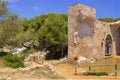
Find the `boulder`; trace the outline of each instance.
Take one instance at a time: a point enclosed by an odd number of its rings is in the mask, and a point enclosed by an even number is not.
[[[88,63],[88,59],[82,56],[81,56],[79,57],[78,58],[77,62],[80,66],[80,64],[87,64]]]

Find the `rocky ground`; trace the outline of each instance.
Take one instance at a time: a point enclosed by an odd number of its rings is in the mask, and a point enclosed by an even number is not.
[[[54,70],[54,67],[51,63],[51,61],[47,61],[46,60],[43,64],[39,64],[33,61],[28,61],[30,62],[25,62],[26,66],[27,65],[25,68],[20,68],[16,69],[3,67],[0,68],[0,80],[5,80],[3,79],[8,80],[36,80],[47,79],[51,80],[49,79],[63,79],[63,77],[57,75]],[[53,62],[54,62],[56,61],[52,61]]]
[[[43,64],[34,62],[35,61],[31,61],[25,62],[26,66],[26,68],[22,68],[14,69],[10,68],[0,67],[0,80],[43,80],[41,79],[47,80],[51,80],[56,79],[59,80],[57,79],[63,80],[61,79],[66,80],[120,80],[120,76],[112,76],[114,75],[110,76],[112,75],[108,76],[84,76],[81,74],[77,75],[73,74],[75,73],[75,66],[72,64],[65,62],[63,61],[65,60],[53,60],[49,61],[44,61],[44,63]],[[86,71],[86,67],[80,67],[77,71],[80,73],[84,72]],[[120,58],[120,57],[116,57],[116,58]],[[2,79],[5,78],[7,79]]]

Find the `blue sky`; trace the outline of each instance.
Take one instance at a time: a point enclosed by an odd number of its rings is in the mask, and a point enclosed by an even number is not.
[[[86,5],[92,7],[96,9],[96,16],[97,18],[104,17],[111,17],[115,18],[120,17],[120,0],[13,0],[8,0],[8,9],[12,12],[17,14],[22,18],[33,18],[34,16],[38,16],[42,14],[46,14],[51,12],[60,13],[67,13],[68,6],[70,6],[74,4],[75,4],[76,1],[77,1],[77,3]]]

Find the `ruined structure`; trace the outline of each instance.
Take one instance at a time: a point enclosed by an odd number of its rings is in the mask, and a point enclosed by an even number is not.
[[[87,6],[79,4],[75,4],[77,5],[70,6],[68,10],[68,57],[74,60],[74,58],[82,56],[88,59],[91,58],[102,58],[106,56],[109,56],[120,55],[120,21],[112,23],[103,22],[96,19],[96,10]]]

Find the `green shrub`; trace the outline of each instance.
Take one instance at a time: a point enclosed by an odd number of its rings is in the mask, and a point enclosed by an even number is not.
[[[5,65],[11,67],[15,68],[24,67],[24,63],[22,59],[19,57],[15,55],[13,55],[10,53],[7,54],[7,55],[3,57],[4,63]]]
[[[8,80],[5,78],[1,78],[0,80]]]
[[[7,55],[7,52],[0,52],[0,58],[2,58],[2,57]]]
[[[84,72],[83,75],[90,76],[88,75],[100,76],[104,76],[109,74],[105,72],[93,72],[89,71],[91,72]]]
[[[115,70],[120,71],[120,66],[117,66],[117,69]]]
[[[17,55],[12,55],[11,53],[7,53],[3,52],[0,54],[0,59],[4,61],[5,66],[13,67],[14,68],[25,67],[24,62],[25,55],[26,56],[29,54],[34,52],[34,49],[30,49],[26,51],[21,54],[19,58]]]
[[[5,78],[1,78],[0,80],[8,80]]]

